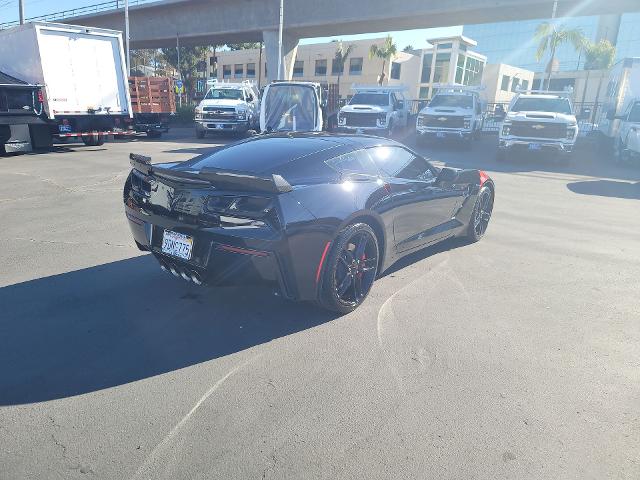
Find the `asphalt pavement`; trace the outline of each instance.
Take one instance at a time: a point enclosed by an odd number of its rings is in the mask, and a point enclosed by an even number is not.
[[[219,139],[195,140],[192,131],[176,129],[163,139],[108,143],[96,148],[71,143],[50,153],[0,158],[0,479],[406,479],[640,479],[640,169],[617,167],[590,144],[584,142],[569,167],[527,158],[505,164],[494,162],[496,137],[486,136],[467,151],[451,145],[419,148],[436,163],[485,169],[495,179],[497,194],[493,217],[485,238],[473,246],[455,240],[417,253],[395,266],[376,282],[366,303],[352,314],[337,317],[305,304],[288,303],[261,287],[201,288],[163,273],[151,256],[135,249],[122,209],[122,187],[129,170],[128,152],[150,154],[154,161],[184,160],[217,148]]]

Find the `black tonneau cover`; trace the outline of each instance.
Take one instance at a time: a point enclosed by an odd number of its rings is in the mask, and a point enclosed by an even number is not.
[[[186,171],[160,167],[151,165],[151,157],[130,153],[130,163],[134,169],[146,175],[150,175],[168,178],[183,179],[195,181],[206,182],[216,187],[223,189],[241,190],[258,192],[273,193],[284,193],[292,190],[291,185],[280,175],[271,175],[267,177],[252,175],[241,172],[208,168],[197,171]]]

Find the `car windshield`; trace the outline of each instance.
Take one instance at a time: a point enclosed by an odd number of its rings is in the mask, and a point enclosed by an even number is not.
[[[241,89],[221,88],[212,88],[206,93],[205,99],[218,99],[239,100],[243,100],[243,93]]]
[[[431,101],[429,104],[429,107],[453,107],[469,109],[473,108],[473,99],[471,95],[453,95],[437,94]]]
[[[381,93],[356,93],[352,98],[349,104],[354,105],[364,105],[385,106],[389,106],[389,95]]]
[[[515,103],[511,109],[512,112],[534,111],[545,112],[552,112],[564,114],[572,114],[571,106],[569,100],[565,98],[534,98],[520,97]]]
[[[636,103],[633,107],[629,115],[628,120],[630,122],[640,122],[640,103]]]

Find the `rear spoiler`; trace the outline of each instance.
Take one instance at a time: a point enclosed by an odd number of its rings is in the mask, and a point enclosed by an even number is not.
[[[271,176],[265,177],[238,172],[216,169],[206,169],[195,172],[177,170],[151,165],[151,157],[130,153],[130,163],[132,168],[145,175],[151,175],[169,178],[178,180],[183,179],[195,181],[206,182],[216,187],[224,189],[245,190],[250,191],[270,193],[285,193],[293,190],[292,186],[280,175],[272,174]]]

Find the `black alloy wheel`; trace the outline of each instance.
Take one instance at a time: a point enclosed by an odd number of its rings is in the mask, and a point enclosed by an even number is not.
[[[336,312],[345,313],[351,312],[359,306],[367,296],[377,275],[379,250],[377,237],[369,225],[362,223],[358,223],[348,227],[340,233],[333,243],[331,251],[326,263],[320,295],[320,303],[322,307]]]
[[[467,236],[473,243],[478,241],[485,235],[492,214],[494,199],[493,193],[490,187],[484,185],[479,192],[469,224]]]

